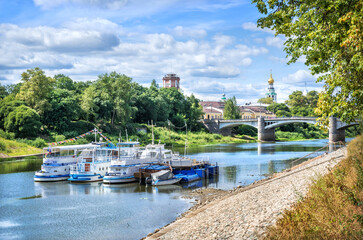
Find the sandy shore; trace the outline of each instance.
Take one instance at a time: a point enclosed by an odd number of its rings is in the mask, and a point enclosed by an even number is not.
[[[260,181],[246,187],[239,187],[231,191],[227,191],[212,189],[198,189],[191,194],[191,197],[197,197],[198,201],[194,206],[175,221],[161,229],[147,236],[146,239],[254,239],[258,239],[262,237],[269,226],[274,225],[281,214],[284,210],[289,208],[296,202],[304,197],[311,182],[319,176],[327,173],[340,161],[346,156],[346,148],[342,148],[334,152],[312,159],[284,172],[276,174],[271,178]]]

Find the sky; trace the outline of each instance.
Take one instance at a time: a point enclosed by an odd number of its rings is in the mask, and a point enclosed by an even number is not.
[[[11,0],[0,0],[0,85],[6,85],[21,82],[21,73],[31,68],[40,67],[47,75],[52,77],[57,74],[64,74],[76,81],[96,80],[100,74],[114,72],[130,76],[135,82],[148,87],[153,79],[162,86],[162,77],[169,73],[175,73],[181,78],[180,83],[182,91],[187,95],[193,94],[200,99],[206,101],[221,100],[223,90],[227,98],[235,96],[238,104],[253,103],[265,96],[271,71],[275,81],[274,85],[277,96],[277,102],[284,102],[294,90],[314,90],[320,91],[323,85],[316,83],[316,76],[312,76],[302,59],[290,66],[283,50],[284,36],[276,36],[272,30],[258,28],[256,24],[261,15],[250,0]]]

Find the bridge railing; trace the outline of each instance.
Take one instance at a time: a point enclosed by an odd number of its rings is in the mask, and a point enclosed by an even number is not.
[[[314,117],[300,117],[295,116],[291,117],[264,117],[265,121],[272,120],[315,120],[318,118]],[[258,118],[250,118],[246,119],[231,119],[227,120],[223,119],[219,119],[220,122],[234,122],[239,121],[237,122],[250,121],[258,121]]]

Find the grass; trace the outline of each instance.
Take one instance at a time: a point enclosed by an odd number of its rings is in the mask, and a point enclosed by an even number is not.
[[[4,138],[0,137],[1,148],[0,153],[10,156],[10,157],[13,156],[25,155],[42,153],[42,149],[33,147],[28,145],[25,143],[18,142],[13,140],[8,140]]]
[[[342,161],[328,174],[316,180],[310,188],[308,194],[303,200],[294,205],[292,209],[284,212],[282,218],[278,220],[276,226],[270,228],[265,239],[363,239],[363,139],[363,134],[351,142],[348,147],[348,157]]]

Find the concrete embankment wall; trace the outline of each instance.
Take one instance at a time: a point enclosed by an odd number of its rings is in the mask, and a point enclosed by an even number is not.
[[[289,208],[302,197],[306,195],[309,186],[314,178],[328,173],[330,169],[343,159],[346,154],[346,148],[342,148],[336,151],[309,161],[284,172],[273,178],[244,188],[240,188],[223,198],[214,201],[194,211],[189,212],[183,218],[179,219],[150,236],[145,239],[258,239],[263,236],[268,226],[274,225],[284,210]]]

